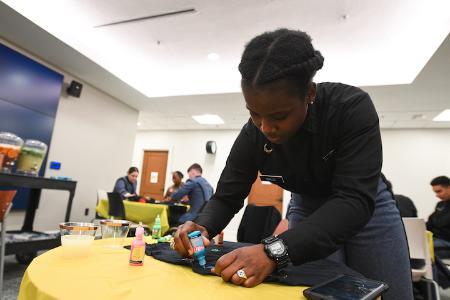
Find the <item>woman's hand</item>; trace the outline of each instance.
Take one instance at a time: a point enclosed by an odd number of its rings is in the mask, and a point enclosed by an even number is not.
[[[202,235],[205,247],[211,243],[208,238],[209,236],[205,228],[191,221],[187,221],[187,222],[179,226],[175,234],[174,239],[174,249],[183,257],[193,256],[193,250],[189,240],[188,233],[195,231],[200,231]]]
[[[275,262],[268,257],[265,252],[262,243],[257,245],[244,247],[235,250],[221,257],[217,262],[214,269],[212,271],[222,278],[225,281],[238,285],[242,285],[246,287],[253,287],[259,284],[269,275],[275,270],[276,266]],[[247,279],[237,275],[238,270],[243,270]]]

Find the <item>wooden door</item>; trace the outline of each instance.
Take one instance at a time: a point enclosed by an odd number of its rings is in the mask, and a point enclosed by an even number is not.
[[[273,184],[269,182],[262,182],[259,177],[259,172],[257,178],[252,187],[250,193],[248,197],[248,203],[260,206],[273,206],[282,214],[283,189],[277,185]]]
[[[143,161],[141,181],[140,188],[140,195],[153,198],[157,200],[162,200],[163,198],[166,175],[168,155],[168,151],[144,151],[144,156]]]

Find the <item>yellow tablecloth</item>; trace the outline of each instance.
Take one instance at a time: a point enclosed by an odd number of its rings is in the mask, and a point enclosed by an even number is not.
[[[168,217],[168,206],[166,205],[144,203],[129,201],[125,200],[124,203],[126,220],[132,221],[136,223],[142,222],[144,224],[148,225],[150,229],[153,227],[154,221],[157,215],[160,214],[161,224],[161,232],[163,233],[167,232],[169,228]],[[97,205],[96,210],[99,215],[105,218],[110,218],[108,213],[109,209],[108,200],[102,199]]]
[[[198,300],[205,299],[255,299],[259,300],[290,299],[306,299],[301,296],[303,288],[286,286],[275,284],[261,284],[254,288],[245,288],[223,282],[220,277],[199,275],[193,272],[189,267],[174,265],[158,261],[149,256],[145,256],[144,267],[133,267],[128,265],[129,251],[125,249],[109,249],[102,245],[103,240],[98,240],[91,246],[90,253],[87,257],[75,258],[67,257],[62,247],[55,248],[39,256],[28,266],[21,283],[18,300],[46,300],[55,299],[80,300],[93,299],[97,300],[132,299],[194,299]]]

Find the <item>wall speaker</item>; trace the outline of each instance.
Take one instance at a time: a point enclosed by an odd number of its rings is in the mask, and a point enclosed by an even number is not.
[[[72,96],[75,97],[79,98],[80,97],[83,85],[80,83],[76,81],[72,80],[68,88],[67,89],[67,93]]]

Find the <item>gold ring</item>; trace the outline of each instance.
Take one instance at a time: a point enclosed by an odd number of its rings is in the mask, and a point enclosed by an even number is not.
[[[237,276],[243,279],[247,279],[247,277],[245,271],[243,269],[239,269],[236,273]]]
[[[173,239],[170,243],[170,247],[173,251],[175,248],[175,242]]]

